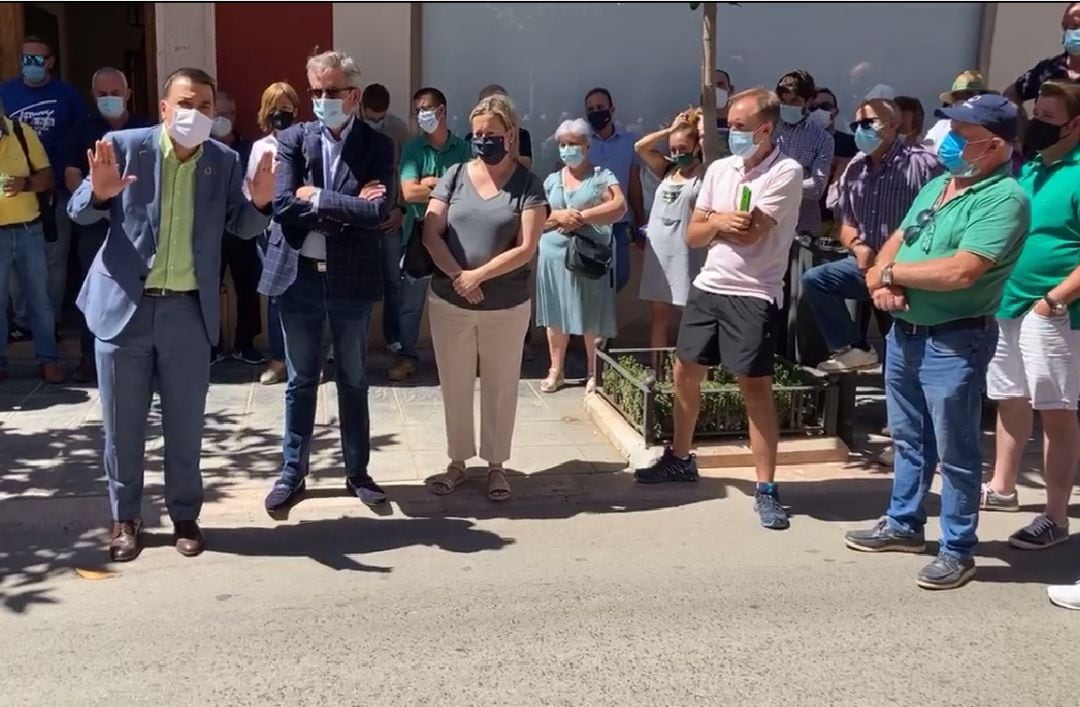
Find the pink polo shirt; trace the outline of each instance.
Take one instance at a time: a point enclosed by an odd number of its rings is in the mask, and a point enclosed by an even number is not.
[[[777,223],[770,232],[751,245],[743,245],[717,240],[710,244],[705,264],[694,281],[694,286],[709,293],[763,298],[782,306],[784,277],[788,267],[802,199],[803,169],[799,163],[783,154],[779,148],[775,148],[762,162],[747,172],[744,168],[742,157],[731,156],[713,163],[707,170],[696,206],[697,210],[709,212],[727,212],[739,210],[743,185],[751,189],[750,210],[757,208]]]

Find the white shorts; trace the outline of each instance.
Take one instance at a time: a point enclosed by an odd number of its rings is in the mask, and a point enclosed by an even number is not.
[[[998,319],[999,333],[995,355],[989,365],[987,376],[987,394],[992,401],[1021,398],[1029,400],[1035,410],[1077,410],[1080,394],[1080,331],[1071,329],[1069,314],[1056,317],[1043,317],[1031,310],[1018,319]]]

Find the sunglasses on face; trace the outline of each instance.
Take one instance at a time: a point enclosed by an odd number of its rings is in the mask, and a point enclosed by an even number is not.
[[[22,66],[35,66],[44,67],[48,59],[46,55],[35,54],[22,54]]]
[[[860,128],[867,130],[876,130],[880,129],[881,125],[880,121],[876,119],[863,119],[854,121],[850,123],[851,130],[854,131]]]
[[[310,88],[308,90],[309,95],[313,98],[319,99],[324,98],[336,99],[342,97],[352,90],[351,86],[343,88],[328,88],[324,89]]]
[[[816,110],[823,110],[833,112],[837,108],[832,104],[825,102],[820,103],[814,103],[809,106],[809,110],[813,111]]]

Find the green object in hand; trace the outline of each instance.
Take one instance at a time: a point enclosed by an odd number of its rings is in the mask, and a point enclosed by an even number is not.
[[[750,210],[751,200],[751,191],[749,187],[744,185],[742,189],[740,200],[740,211],[747,212]]]

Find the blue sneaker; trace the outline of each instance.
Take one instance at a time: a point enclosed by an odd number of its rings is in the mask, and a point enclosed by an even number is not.
[[[778,530],[787,529],[790,525],[786,511],[780,501],[775,484],[763,485],[759,484],[755,490],[754,510],[758,515],[762,526],[768,529],[774,529]]]
[[[667,447],[661,457],[652,466],[636,470],[634,476],[636,482],[644,484],[657,484],[667,482],[695,482],[700,479],[695,457],[691,455],[686,459],[681,459],[676,456],[671,448]]]
[[[269,515],[275,519],[282,519],[287,515],[287,511],[301,499],[306,489],[306,482],[304,478],[294,481],[279,477],[265,499],[264,504]]]

